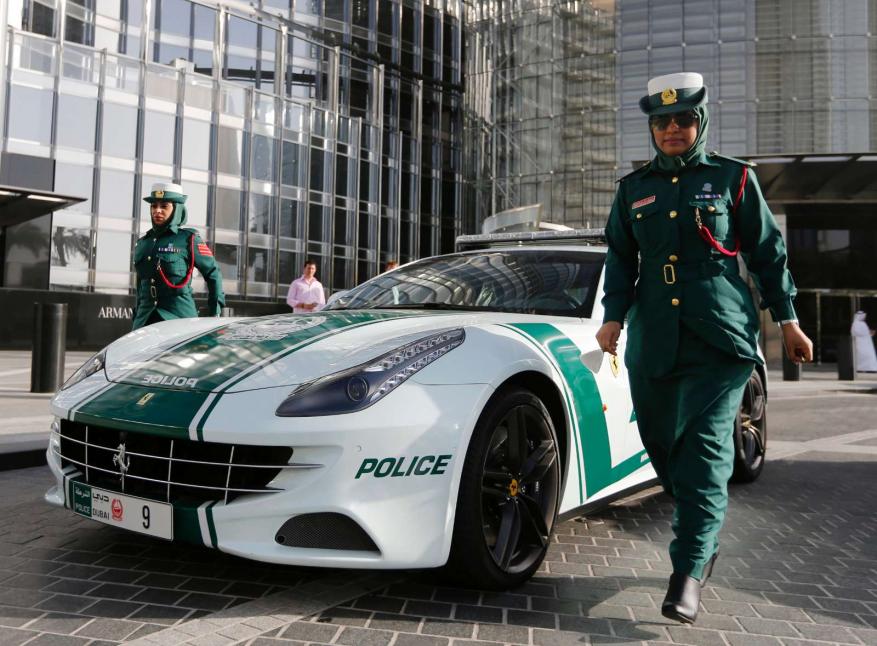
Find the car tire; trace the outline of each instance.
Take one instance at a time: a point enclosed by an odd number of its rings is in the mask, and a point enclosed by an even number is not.
[[[743,398],[735,422],[734,436],[735,452],[734,468],[731,483],[749,483],[755,481],[760,475],[764,467],[767,442],[767,397],[762,378],[758,370],[753,370],[744,392]]]
[[[466,455],[461,478],[450,558],[443,572],[454,582],[467,586],[490,589],[506,589],[525,583],[538,568],[546,555],[559,503],[561,475],[556,434],[550,415],[541,401],[528,390],[516,388],[498,392],[489,403],[476,426]]]

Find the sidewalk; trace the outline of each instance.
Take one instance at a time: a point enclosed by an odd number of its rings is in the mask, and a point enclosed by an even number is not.
[[[14,453],[42,449],[47,446],[49,429],[52,419],[48,406],[52,394],[29,393],[31,352],[27,351],[0,351],[0,454]],[[839,381],[834,366],[807,366],[803,371],[802,380],[797,382],[783,382],[781,370],[770,370],[768,377],[768,391],[770,399],[788,399],[836,393],[857,394],[877,391],[877,374],[860,374],[856,381]],[[67,352],[65,364],[65,379],[91,356],[91,352]]]
[[[52,393],[30,393],[31,361],[31,351],[0,351],[0,454],[14,453],[45,449],[48,443],[49,427],[53,418],[48,408]],[[91,352],[68,352],[65,358],[65,378],[69,377],[75,370],[91,356]]]

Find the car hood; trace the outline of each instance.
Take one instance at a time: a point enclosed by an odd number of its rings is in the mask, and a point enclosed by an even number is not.
[[[179,321],[151,326],[123,338],[108,348],[106,367],[107,377],[114,382],[161,388],[206,392],[233,392],[299,384],[367,362],[400,346],[439,330],[544,317],[495,313],[429,312],[413,310],[347,310],[263,317],[252,319],[225,319],[217,326],[217,319],[198,319],[182,326]]]

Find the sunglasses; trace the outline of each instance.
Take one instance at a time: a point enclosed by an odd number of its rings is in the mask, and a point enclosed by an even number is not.
[[[649,117],[649,126],[654,129],[663,131],[667,129],[672,121],[676,123],[678,127],[683,129],[696,125],[699,121],[697,114],[691,111],[686,112],[661,115],[657,115]]]

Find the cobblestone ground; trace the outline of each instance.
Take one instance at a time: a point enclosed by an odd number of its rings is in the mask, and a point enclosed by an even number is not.
[[[47,506],[40,498],[50,482],[47,468],[0,472],[0,512],[0,644],[107,644],[136,640],[143,645],[190,642],[201,644],[333,644],[391,646],[473,646],[477,644],[683,644],[730,645],[877,644],[877,467],[870,445],[866,456],[837,452],[806,452],[792,459],[770,461],[758,483],[734,487],[719,559],[696,626],[688,627],[664,621],[659,611],[669,568],[666,546],[670,536],[671,503],[662,493],[619,502],[605,511],[558,525],[544,568],[529,584],[508,593],[489,593],[437,586],[431,573],[365,574],[263,565],[201,549],[172,545],[119,532]]]

